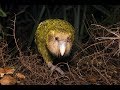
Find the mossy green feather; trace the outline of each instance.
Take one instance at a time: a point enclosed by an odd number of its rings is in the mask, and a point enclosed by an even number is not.
[[[47,63],[50,61],[52,61],[50,56],[46,47],[47,39],[46,40],[47,36],[51,30],[57,32],[65,32],[66,34],[66,32],[71,34],[72,35],[72,39],[71,39],[73,42],[74,38],[74,28],[71,24],[64,20],[58,19],[49,19],[47,20],[46,20],[40,23],[36,31],[35,36],[35,42],[38,48],[39,53],[41,53],[43,57],[43,58],[46,62]]]

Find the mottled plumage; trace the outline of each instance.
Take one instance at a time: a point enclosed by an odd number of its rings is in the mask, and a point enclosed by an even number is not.
[[[63,56],[69,55],[72,45],[72,44],[74,40],[74,29],[72,25],[66,21],[65,20],[57,19],[49,19],[47,20],[46,20],[40,23],[36,31],[35,36],[35,42],[37,46],[39,53],[41,53],[44,60],[47,64],[50,69],[51,67],[51,70],[56,70],[62,74],[63,74],[63,72],[60,68],[53,65],[53,59],[50,55],[50,53],[56,56],[62,57]]]

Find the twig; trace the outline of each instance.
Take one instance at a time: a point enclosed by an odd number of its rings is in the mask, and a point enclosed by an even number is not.
[[[93,68],[104,78],[109,85],[111,85],[111,83],[109,81],[98,69],[93,65]]]
[[[96,26],[104,29],[108,32],[116,36],[117,37],[101,37],[95,38],[99,40],[108,39],[112,39],[114,42],[114,40],[118,40],[118,49],[114,55],[113,54],[113,57],[116,53],[119,57],[120,53],[120,35],[119,31],[114,32],[112,31],[110,30],[112,29],[108,29],[100,25],[93,24],[91,24]],[[117,28],[115,29],[119,30],[119,28]]]
[[[13,27],[14,26],[12,30],[13,30],[13,35],[15,42],[17,48],[19,52],[19,55],[22,56],[21,50],[20,49],[17,43],[16,37],[14,36],[16,36],[15,32],[16,34],[15,30],[16,18],[16,13],[15,15],[14,22],[12,19],[13,23]]]

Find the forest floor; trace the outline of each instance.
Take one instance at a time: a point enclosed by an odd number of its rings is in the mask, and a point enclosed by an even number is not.
[[[92,85],[119,85],[120,83],[120,35],[118,27],[119,25],[115,24],[113,30],[113,26],[105,27],[104,27],[100,25],[91,25],[90,29],[89,30],[90,38],[87,43],[81,44],[75,43],[75,47],[76,46],[78,50],[75,51],[73,56],[69,62],[65,63],[58,63],[59,67],[63,68],[64,70],[65,74],[66,75],[62,76],[57,72],[53,72],[52,75],[47,65],[43,62],[42,55],[41,57],[39,53],[33,53],[33,51],[32,50],[28,51],[23,51],[19,52],[19,49],[17,54],[13,55],[11,54],[13,53],[9,53],[9,45],[6,40],[2,39],[0,41],[0,70],[6,68],[10,70],[14,70],[10,73],[6,73],[7,71],[1,74],[1,71],[0,74],[0,83],[3,85],[9,84],[26,85]],[[10,78],[9,79],[4,78],[6,75],[9,76],[13,77],[10,82]],[[65,66],[68,69],[64,69]],[[6,81],[3,81],[3,77],[4,79]]]

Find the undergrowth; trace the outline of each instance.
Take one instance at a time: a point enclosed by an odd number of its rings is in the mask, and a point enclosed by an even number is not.
[[[51,74],[49,69],[45,63],[43,61],[42,56],[38,53],[32,52],[32,50],[26,51],[21,51],[21,50],[18,44],[18,40],[16,40],[15,33],[15,19],[11,22],[13,22],[13,28],[11,28],[13,31],[13,35],[16,47],[18,52],[16,56],[11,56],[12,53],[8,53],[9,51],[9,44],[7,40],[3,39],[0,40],[0,67],[4,67],[8,66],[15,67],[15,72],[20,72],[24,74],[25,75],[25,79],[21,83],[24,85],[87,85],[91,84],[100,85],[111,85],[115,84],[116,85],[120,84],[120,54],[120,28],[119,30],[120,23],[115,24],[107,27],[101,25],[95,24],[91,24],[89,27],[88,31],[90,36],[89,40],[85,43],[81,44],[75,43],[74,47],[77,47],[78,49],[74,54],[71,60],[66,63],[60,63],[57,65],[64,65],[68,68],[65,71],[65,76],[61,76],[59,73],[55,72]]]

